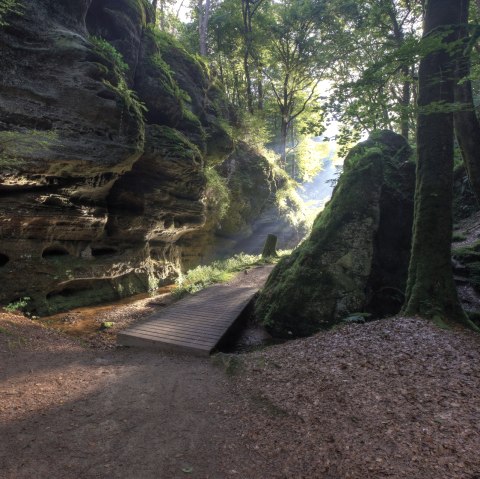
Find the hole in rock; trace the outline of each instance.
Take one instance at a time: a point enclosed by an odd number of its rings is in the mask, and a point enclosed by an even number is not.
[[[51,292],[46,295],[46,299],[51,299],[55,297],[71,297],[79,293],[79,290],[71,288],[66,288],[60,291],[55,291]]]
[[[96,248],[92,248],[91,250],[93,258],[94,257],[105,256],[117,254],[117,250],[115,248],[103,247],[100,247]]]
[[[93,0],[90,7],[87,12],[86,19],[86,26],[90,35],[101,37],[109,41],[121,38],[124,33],[120,27],[124,24],[120,21],[115,22],[115,10],[109,10],[109,3],[116,3],[114,2],[109,2],[105,0]]]
[[[50,246],[52,247],[48,247],[43,251],[42,256],[42,258],[50,258],[63,256],[67,256],[70,254],[66,248],[59,246]]]
[[[2,267],[6,265],[9,261],[10,259],[7,255],[0,253],[0,267]]]

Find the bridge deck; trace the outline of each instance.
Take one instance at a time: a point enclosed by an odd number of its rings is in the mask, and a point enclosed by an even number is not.
[[[177,302],[161,311],[154,314],[146,320],[118,333],[117,342],[122,345],[129,346],[135,346],[154,349],[183,351],[201,355],[208,355],[224,337],[256,293],[263,284],[272,268],[267,267],[253,269],[255,274],[240,275],[230,284],[221,284],[210,287]]]

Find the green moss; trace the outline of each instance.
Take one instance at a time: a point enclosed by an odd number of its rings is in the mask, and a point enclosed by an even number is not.
[[[118,99],[121,107],[127,109],[137,121],[140,126],[140,132],[143,137],[144,133],[144,114],[146,110],[145,106],[138,98],[135,92],[128,87],[126,76],[129,67],[125,62],[120,52],[116,48],[103,38],[92,36],[88,38],[92,45],[93,50],[105,63],[109,67],[108,72],[111,79],[104,79],[103,83],[109,90],[113,92]]]
[[[226,179],[220,176],[214,167],[207,167],[205,170],[205,174],[207,181],[206,195],[209,208],[213,214],[212,215],[217,222],[223,219],[229,210],[231,202],[230,193]]]
[[[116,86],[106,80],[103,82],[105,86],[115,94],[119,98],[121,103],[123,107],[127,108],[129,112],[133,114],[139,121],[143,126],[144,120],[144,112],[148,111],[143,103],[139,99],[135,91],[129,89],[125,80],[126,79],[121,78]]]
[[[115,71],[116,75],[120,76],[124,76],[127,71],[128,71],[129,67],[124,61],[123,57],[120,52],[117,51],[116,48],[103,38],[95,36],[90,36],[89,39],[96,53],[102,57],[106,62],[112,65]]]
[[[46,131],[42,131],[31,129],[25,129],[21,131],[0,131],[0,166],[5,170],[18,170],[23,168],[27,163],[26,158],[36,155],[40,153],[44,154],[52,148],[61,146],[62,144],[56,131],[52,130]]]
[[[361,252],[359,259],[353,258],[346,262],[344,257],[352,250],[351,239],[357,235],[355,228],[373,229],[379,215],[378,200],[382,188],[396,162],[404,164],[410,153],[408,147],[397,157],[398,148],[389,144],[392,139],[387,135],[388,140],[370,139],[352,150],[346,161],[344,173],[340,177],[333,197],[324,210],[315,220],[310,237],[301,244],[290,257],[284,259],[276,266],[258,300],[255,308],[256,316],[274,336],[285,338],[310,335],[318,330],[331,327],[347,315],[364,307],[360,302],[365,299],[365,286],[360,287],[356,281],[359,273],[351,274],[355,262],[361,265],[362,274],[367,275],[370,265],[361,263],[366,260]],[[401,146],[405,141],[394,135],[393,139]],[[350,298],[344,306],[338,307],[345,297]],[[350,303],[353,310],[348,311]]]
[[[150,57],[150,61],[153,67],[157,70],[160,75],[162,85],[166,92],[176,98],[181,102],[187,101],[187,102],[191,100],[188,94],[180,88],[174,78],[174,74],[170,66],[166,63],[162,57],[160,52],[157,52]]]
[[[158,126],[157,128],[164,147],[170,152],[177,155],[193,159],[197,159],[201,158],[201,153],[197,146],[192,143],[184,134],[177,130],[166,126]]]

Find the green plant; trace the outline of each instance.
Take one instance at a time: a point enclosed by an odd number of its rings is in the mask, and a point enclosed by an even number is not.
[[[13,13],[18,15],[22,15],[22,8],[23,6],[21,0],[0,0],[0,27],[8,25],[8,22],[4,19],[8,14]]]
[[[122,54],[111,44],[103,38],[90,35],[89,40],[93,47],[94,51],[110,65],[114,76],[116,84],[108,80],[103,80],[104,85],[118,96],[123,102],[125,107],[139,118],[143,119],[143,113],[148,110],[143,103],[139,100],[135,92],[129,88],[126,78],[126,74],[129,68],[128,64],[124,60]]]
[[[129,67],[125,62],[122,55],[116,48],[103,38],[95,36],[90,36],[89,40],[93,46],[97,54],[98,54],[114,66],[116,73],[120,75],[124,75],[128,71]]]
[[[138,98],[136,92],[128,88],[128,86],[124,78],[120,78],[117,86],[113,85],[110,81],[104,80],[104,85],[118,95],[121,99],[128,110],[136,114],[138,117],[143,118],[143,113],[147,111],[146,107]]]
[[[209,265],[199,266],[190,270],[184,275],[179,276],[176,281],[176,285],[173,291],[173,295],[178,298],[182,297],[187,294],[192,294],[201,290],[213,284],[228,281],[234,277],[236,273],[246,270],[254,266],[275,263],[281,258],[291,254],[291,250],[278,250],[278,258],[261,259],[261,255],[250,255],[243,253],[238,254],[226,259],[214,261]]]
[[[184,275],[182,275],[177,279],[175,288],[173,292],[174,296],[179,297],[197,292],[213,284],[230,280],[236,273],[258,264],[262,264],[260,256],[248,255],[241,253],[225,260],[219,260],[205,266],[199,266],[189,271]]]
[[[23,297],[16,301],[9,303],[6,307],[5,305],[4,309],[9,312],[21,311],[26,307],[28,303],[31,299],[30,297]]]
[[[205,170],[205,174],[207,181],[206,196],[208,201],[208,205],[214,210],[217,221],[219,221],[225,217],[230,206],[231,201],[229,189],[227,185],[227,180],[219,175],[218,171],[213,167],[207,167]]]

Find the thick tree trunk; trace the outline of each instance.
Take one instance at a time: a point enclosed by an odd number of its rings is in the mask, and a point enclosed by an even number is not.
[[[453,116],[448,107],[454,100],[454,70],[452,53],[446,48],[428,54],[421,62],[419,73],[419,84],[417,140],[417,150],[418,154],[413,241],[405,305],[404,309],[406,314],[466,321],[466,317],[459,302],[453,278],[451,263],[451,255],[453,180]],[[458,3],[450,0],[428,0],[424,28],[424,38],[437,34],[444,35],[448,28],[459,23],[460,9]],[[429,112],[427,107],[444,103],[447,107],[444,112]],[[442,40],[444,44],[455,41],[455,34],[451,33]]]
[[[471,81],[467,79],[470,74],[470,55],[466,50],[469,38],[468,27],[469,0],[459,0],[459,4],[462,10],[460,22],[461,24],[457,31],[458,39],[462,45],[462,48],[458,55],[456,66],[455,91],[455,99],[458,109],[454,114],[455,133],[462,155],[472,188],[478,201],[480,201],[480,123],[474,109],[473,96]]]

